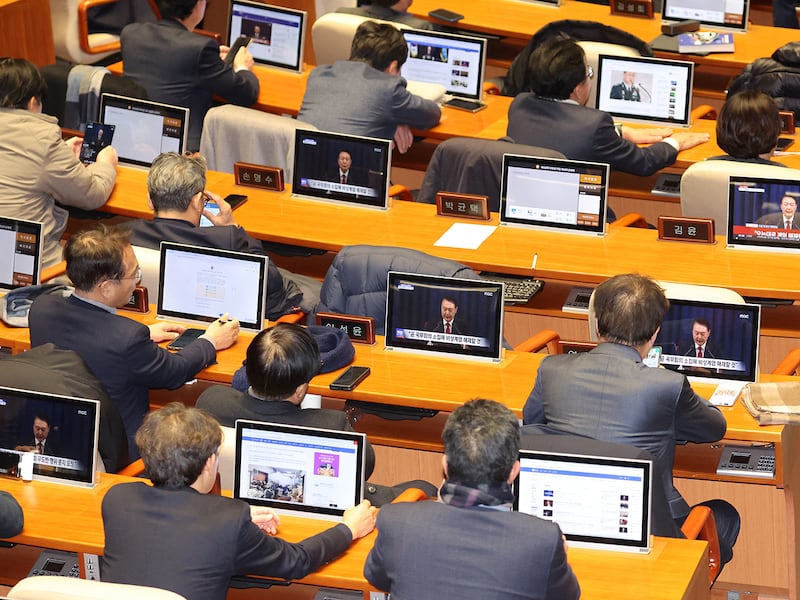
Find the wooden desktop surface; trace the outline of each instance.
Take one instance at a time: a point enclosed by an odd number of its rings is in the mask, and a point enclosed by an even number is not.
[[[611,597],[622,600],[640,598],[643,590],[647,590],[648,598],[663,600],[708,598],[706,542],[655,537],[653,551],[648,555],[640,555],[573,548],[569,552],[569,559],[580,582],[583,598],[600,600]],[[37,481],[27,483],[17,479],[0,478],[0,489],[11,493],[22,505],[25,515],[25,527],[21,535],[8,539],[20,544],[102,555],[104,539],[100,506],[104,495],[112,485],[136,480],[112,474],[100,474],[100,482],[93,490]],[[373,532],[352,545],[346,553],[300,581],[311,585],[368,591],[372,589],[363,576],[363,565],[377,533]],[[290,541],[299,541],[328,527],[330,523],[297,517],[283,516],[279,536]]]

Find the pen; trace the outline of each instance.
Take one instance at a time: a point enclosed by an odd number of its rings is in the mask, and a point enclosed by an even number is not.
[[[537,263],[538,259],[538,253],[535,253],[533,257],[533,258],[531,266],[531,270],[535,270],[536,268]]]

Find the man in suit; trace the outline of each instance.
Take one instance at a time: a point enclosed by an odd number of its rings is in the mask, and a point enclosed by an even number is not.
[[[520,430],[516,416],[506,407],[494,400],[474,399],[456,409],[448,418],[442,434],[445,452],[442,462],[446,479],[439,492],[440,502],[400,503],[382,507],[378,517],[378,536],[365,564],[364,575],[371,584],[399,598],[457,598],[467,600],[558,598],[564,600],[579,598],[580,592],[578,582],[567,561],[567,550],[558,525],[527,514],[512,511],[513,495],[511,485],[519,470]]]
[[[656,473],[661,476],[674,520],[681,524],[689,512],[689,507],[671,481],[676,441],[707,442],[717,441],[725,435],[727,424],[720,410],[695,393],[684,375],[675,371],[645,366],[642,361],[653,345],[669,305],[662,289],[652,280],[636,274],[614,276],[596,288],[594,294],[595,323],[601,344],[588,353],[558,355],[545,358],[538,371],[534,387],[523,409],[524,424],[539,423],[559,432],[611,442],[632,444],[651,453],[655,458]],[[730,560],[739,529],[739,515],[731,505],[721,500],[712,500],[707,503],[715,513],[723,563]]]
[[[240,48],[230,66],[224,63],[229,47],[219,45],[214,39],[193,33],[205,15],[206,0],[158,0],[162,18],[158,23],[132,23],[122,30],[120,41],[125,74],[145,88],[150,100],[190,108],[188,150],[198,151],[205,113],[212,107],[212,96],[220,96],[232,103],[248,107],[257,100],[260,82],[252,72],[254,60],[247,48]]]
[[[148,476],[154,485],[131,483],[113,486],[103,499],[102,512],[106,546],[100,565],[104,581],[151,586],[170,590],[191,600],[224,600],[232,576],[249,574],[288,579],[301,578],[343,553],[352,541],[369,533],[374,527],[376,510],[366,501],[345,511],[341,523],[297,543],[290,543],[274,536],[280,521],[270,508],[249,506],[241,501],[209,494],[217,475],[222,432],[216,420],[204,411],[174,402],[148,416],[136,436]]]
[[[309,76],[298,118],[317,127],[321,130],[384,139],[394,139],[399,152],[405,152],[411,144],[412,138],[409,127],[428,130],[439,122],[441,111],[437,103],[412,94],[406,88],[406,82],[400,75],[400,69],[407,59],[408,49],[405,40],[399,30],[391,24],[366,21],[356,29],[349,60],[316,67]]]
[[[154,161],[148,174],[148,203],[155,213],[153,220],[143,219],[124,223],[132,232],[131,241],[133,245],[159,250],[161,241],[166,241],[257,254],[265,254],[261,242],[251,237],[237,223],[229,204],[215,193],[205,190],[206,180],[206,160],[201,156],[181,156],[173,151],[159,155]],[[304,293],[293,280],[289,271],[280,271],[271,260],[268,265],[266,314],[269,319],[276,319],[282,315],[301,309],[311,311],[318,301],[318,294],[312,293],[308,299],[304,298]],[[214,214],[206,209],[206,203],[210,200],[219,205],[219,214]],[[199,227],[201,216],[205,216],[214,225],[210,227]]]
[[[639,89],[635,84],[635,72],[629,71],[623,71],[623,81],[611,87],[610,99],[618,99],[628,101],[640,102],[641,100]]]
[[[418,30],[435,30],[439,28],[429,21],[417,17],[409,13],[408,10],[412,3],[412,0],[373,0],[364,6],[352,7],[340,7],[335,12],[342,13],[354,14],[378,20],[396,22]]]
[[[709,320],[698,316],[692,323],[692,329],[691,333],[693,342],[682,355],[687,356],[692,356],[700,358],[722,358],[717,347],[709,342],[709,338],[711,334],[711,326]]]
[[[709,137],[707,133],[679,132],[673,133],[670,128],[640,129],[615,126],[610,115],[602,111],[584,106],[589,98],[593,71],[586,63],[585,53],[573,38],[558,37],[543,42],[531,55],[529,63],[529,76],[532,92],[519,94],[509,107],[507,135],[517,143],[550,148],[559,151],[569,159],[609,163],[613,169],[646,176],[672,164],[680,150],[687,149],[708,141]],[[641,148],[638,144],[655,142],[652,146]]]
[[[781,201],[781,212],[776,212],[768,214],[757,220],[758,225],[764,225],[781,229],[791,229],[795,230],[800,229],[800,216],[796,215],[797,206],[796,197],[789,195],[785,195]]]
[[[33,438],[31,444],[18,446],[14,449],[24,452],[34,452],[39,454],[55,456],[59,455],[59,451],[58,446],[50,442],[49,437],[51,428],[50,423],[50,417],[42,414],[35,414],[33,421]]]
[[[369,185],[363,169],[353,166],[352,156],[348,150],[340,150],[337,155],[337,167],[325,178],[331,181],[338,183],[365,187]]]
[[[457,299],[453,296],[444,296],[441,301],[440,308],[441,319],[437,320],[432,331],[440,333],[462,335],[466,335],[463,330],[455,321],[458,310],[458,304]]]
[[[179,352],[174,353],[158,346],[159,342],[175,339],[186,327],[163,322],[155,323],[149,327],[116,313],[117,308],[126,304],[141,278],[141,271],[129,241],[129,231],[118,226],[101,225],[72,235],[65,248],[67,274],[76,288],[72,296],[41,295],[34,301],[29,314],[31,345],[36,346],[50,342],[63,349],[74,350],[84,360],[115,403],[125,425],[131,461],[139,457],[133,437],[149,409],[149,388],[176,388],[194,377],[197,372],[215,362],[217,351],[232,346],[238,335],[239,321],[227,319],[227,315],[209,325],[206,332]]]

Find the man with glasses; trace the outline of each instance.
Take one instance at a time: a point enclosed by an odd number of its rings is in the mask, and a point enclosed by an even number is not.
[[[590,94],[593,71],[586,63],[585,53],[576,40],[565,36],[544,41],[531,55],[528,67],[528,75],[532,92],[519,94],[509,108],[507,135],[517,143],[550,148],[561,152],[569,159],[607,163],[614,169],[646,176],[674,163],[678,152],[706,142],[709,138],[707,133],[675,132],[668,128],[633,129],[614,125],[610,114],[585,106]],[[648,147],[638,147],[643,143],[654,143]]]
[[[141,270],[129,241],[130,231],[117,226],[100,225],[72,236],[64,249],[68,275],[76,289],[72,296],[42,295],[32,305],[29,316],[31,346],[52,343],[60,349],[72,350],[79,354],[103,385],[119,411],[125,426],[131,461],[140,456],[133,438],[149,409],[149,388],[176,388],[194,377],[198,371],[215,362],[216,352],[232,345],[238,336],[239,324],[237,320],[228,320],[227,315],[209,325],[206,332],[179,352],[173,353],[159,346],[159,342],[174,339],[186,328],[180,325],[160,322],[148,327],[138,322],[117,314],[116,309],[127,303],[141,278]]]

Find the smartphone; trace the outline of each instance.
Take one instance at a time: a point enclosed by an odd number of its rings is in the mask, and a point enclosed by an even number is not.
[[[470,112],[477,112],[486,108],[486,105],[479,102],[456,98],[453,98],[443,103],[444,105],[453,108]]]
[[[794,142],[793,138],[779,137],[776,149],[778,151],[784,151],[791,146]]]
[[[167,345],[167,349],[175,351],[180,350],[196,339],[205,332],[203,329],[188,328],[175,339]]]
[[[464,15],[446,9],[440,8],[428,12],[429,16],[451,23],[459,21],[463,19]]]
[[[330,389],[335,390],[340,390],[351,391],[370,374],[370,367],[355,366],[351,366],[341,375],[330,384]]]
[[[240,205],[244,203],[248,198],[248,196],[243,194],[230,194],[225,197],[225,201],[230,205],[232,210],[236,209]]]
[[[95,162],[98,154],[102,149],[111,144],[115,129],[115,125],[92,122],[88,122],[85,128],[83,140],[81,147],[79,159],[82,163],[87,164]]]
[[[230,194],[225,197],[225,201],[230,205],[232,210],[245,202],[248,198],[248,196],[241,194]],[[219,205],[215,202],[209,199],[204,206],[204,210],[207,210],[216,216],[219,212]],[[199,225],[201,227],[209,227],[215,225],[204,215],[202,215]]]
[[[239,36],[231,46],[229,51],[224,61],[226,65],[231,66],[238,51],[242,47],[246,47],[250,44],[251,38],[244,36]]]
[[[649,351],[647,356],[642,361],[646,366],[656,368],[660,366],[660,359],[662,351],[661,346],[653,346]]]

